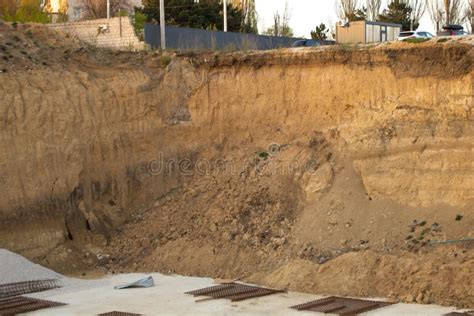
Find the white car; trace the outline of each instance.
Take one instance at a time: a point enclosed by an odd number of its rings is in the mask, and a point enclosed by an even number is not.
[[[425,39],[430,39],[434,37],[431,33],[423,31],[406,31],[400,33],[397,39],[399,41],[403,41],[409,39],[414,39],[418,38]]]

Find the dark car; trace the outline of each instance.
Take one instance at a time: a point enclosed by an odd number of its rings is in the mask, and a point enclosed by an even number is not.
[[[326,40],[316,40],[305,39],[296,41],[292,44],[292,47],[315,47],[327,45],[334,45],[335,43],[334,41]]]
[[[443,31],[438,32],[437,35],[440,36],[459,36],[468,35],[470,34],[463,30],[465,29],[460,25],[447,25],[443,27]]]

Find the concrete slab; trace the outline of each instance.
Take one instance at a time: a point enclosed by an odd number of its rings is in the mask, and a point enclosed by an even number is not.
[[[321,314],[312,312],[298,312],[288,307],[324,297],[316,295],[292,292],[272,295],[233,303],[225,299],[208,301],[196,303],[193,296],[184,294],[184,292],[215,285],[212,279],[206,278],[171,276],[154,273],[153,274],[129,274],[117,275],[97,280],[81,280],[67,278],[63,279],[65,286],[61,289],[57,289],[35,294],[29,296],[67,303],[68,305],[61,307],[34,312],[28,315],[93,315],[113,311],[118,311],[150,315],[298,315],[302,316]],[[402,304],[396,304],[388,307],[363,314],[364,315],[441,315],[455,310],[455,308],[432,305]],[[131,282],[149,275],[152,275],[155,281],[155,287],[143,289],[132,289],[114,290],[114,286]]]
[[[118,311],[150,315],[302,315],[316,315],[320,313],[306,312],[299,312],[288,307],[324,297],[322,296],[295,292],[283,293],[233,303],[228,300],[211,300],[197,303],[195,297],[183,293],[214,285],[213,279],[205,278],[163,275],[158,273],[151,273],[155,281],[155,287],[143,289],[129,289],[115,290],[113,286],[126,284],[147,276],[150,274],[129,274],[115,275],[94,280],[85,280],[65,277],[53,271],[31,262],[27,259],[0,248],[0,283],[6,283],[47,278],[59,279],[63,286],[62,288],[26,295],[31,297],[47,299],[64,303],[69,305],[56,308],[41,310],[29,314],[34,315],[94,315],[105,312]],[[455,310],[454,308],[431,305],[403,304],[397,304],[364,314],[369,315],[441,315]]]

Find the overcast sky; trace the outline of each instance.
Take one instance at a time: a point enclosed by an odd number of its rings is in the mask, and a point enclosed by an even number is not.
[[[273,20],[273,16],[276,11],[283,13],[287,1],[291,14],[290,25],[294,31],[296,37],[297,36],[310,37],[310,31],[322,22],[327,25],[329,24],[334,25],[338,20],[336,13],[335,4],[336,0],[256,0],[256,5],[259,16],[259,31],[261,32],[271,26]],[[434,32],[434,28],[430,20],[427,11],[422,19],[420,29],[427,31]]]

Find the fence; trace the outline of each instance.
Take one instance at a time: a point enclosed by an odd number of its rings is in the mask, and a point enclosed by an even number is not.
[[[253,34],[216,31],[210,31],[198,29],[182,27],[166,26],[166,47],[170,49],[183,50],[222,50],[226,51],[239,50],[267,50],[285,47],[290,47],[296,41],[300,38],[277,37],[273,36],[265,36]],[[145,42],[153,48],[160,48],[160,26],[155,24],[146,24],[144,32]]]

